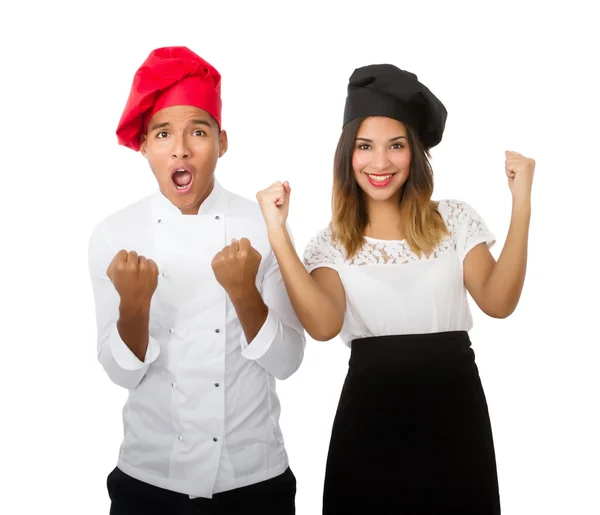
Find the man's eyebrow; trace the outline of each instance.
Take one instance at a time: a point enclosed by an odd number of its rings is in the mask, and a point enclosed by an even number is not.
[[[191,123],[199,125],[204,125],[210,127],[211,127],[211,125],[209,121],[204,119],[195,119],[191,121],[193,122]]]
[[[151,127],[150,131],[153,131],[160,128],[164,128],[168,126],[169,124],[169,122],[162,122],[164,123],[155,124]]]
[[[210,122],[208,120],[202,119],[194,119],[190,122],[195,125],[202,125],[206,126],[210,128],[211,126]],[[164,128],[169,126],[169,122],[162,122],[164,123],[159,123],[155,124],[151,127],[150,131],[154,131],[158,129]]]

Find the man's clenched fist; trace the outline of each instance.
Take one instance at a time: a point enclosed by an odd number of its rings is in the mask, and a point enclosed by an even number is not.
[[[258,270],[262,257],[260,253],[251,246],[250,242],[247,238],[243,238],[239,241],[233,240],[231,245],[224,247],[223,250],[216,254],[212,262],[212,266],[214,274],[217,280],[230,296],[240,294],[255,287],[255,283]]]
[[[143,256],[139,256],[135,251],[128,252],[125,250],[121,250],[116,254],[107,270],[107,274],[121,298],[121,308],[125,308],[133,314],[145,310],[149,309],[152,296],[157,288],[158,280],[158,268],[156,263],[152,259],[148,259]]]

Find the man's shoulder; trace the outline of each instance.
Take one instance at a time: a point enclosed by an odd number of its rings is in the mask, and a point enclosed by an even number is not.
[[[125,227],[130,227],[138,223],[147,221],[152,215],[152,202],[155,194],[150,194],[118,209],[107,215],[98,222],[94,228],[94,232],[98,231],[101,227],[110,231],[112,229],[121,229]]]
[[[227,189],[226,190],[228,197],[228,205],[230,212],[233,216],[245,216],[262,220],[262,214],[259,205],[257,201]]]
[[[153,193],[134,201],[112,213],[108,218],[115,221],[129,220],[138,218],[139,219],[148,218],[148,214],[152,212],[153,202],[157,195],[157,193]]]
[[[229,189],[225,189],[229,198],[229,205],[243,210],[254,211],[260,212],[260,207],[257,201],[246,196]]]

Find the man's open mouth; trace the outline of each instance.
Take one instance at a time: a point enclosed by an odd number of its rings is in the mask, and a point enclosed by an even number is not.
[[[172,179],[175,189],[179,192],[185,192],[190,189],[191,185],[193,181],[193,174],[188,169],[184,168],[178,168],[172,172]]]

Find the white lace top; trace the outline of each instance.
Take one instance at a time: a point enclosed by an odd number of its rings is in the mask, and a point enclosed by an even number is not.
[[[352,259],[346,259],[344,248],[337,242],[333,240],[330,228],[322,229],[309,243],[304,252],[304,264],[309,272],[320,267],[328,267],[338,271],[346,292],[346,314],[340,337],[350,347],[352,339],[370,336],[428,333],[472,329],[472,319],[463,278],[463,261],[468,252],[479,243],[486,243],[490,249],[496,240],[476,211],[466,203],[455,200],[440,200],[438,208],[450,232],[437,246],[430,255],[418,257],[404,240],[379,240],[367,237],[364,245]]]

